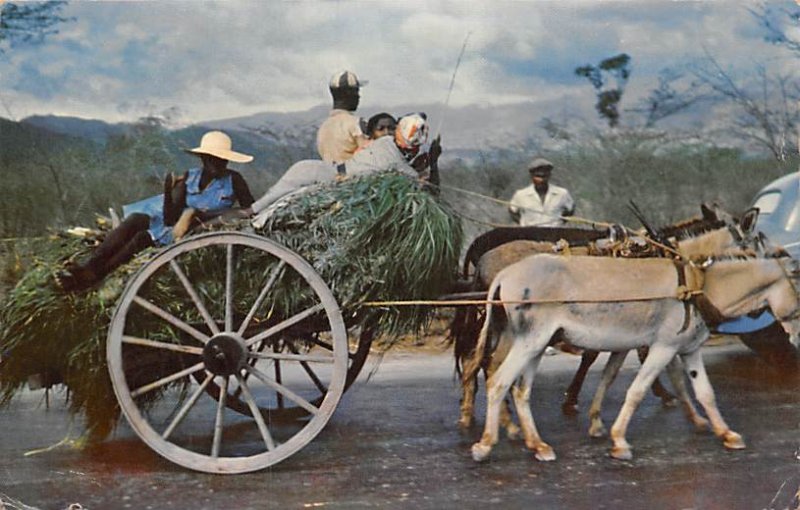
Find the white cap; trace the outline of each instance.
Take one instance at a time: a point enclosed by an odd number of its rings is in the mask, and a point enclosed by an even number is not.
[[[329,85],[329,89],[352,88],[358,88],[367,84],[368,82],[364,80],[360,81],[359,80],[355,73],[345,70],[337,73],[332,76]]]

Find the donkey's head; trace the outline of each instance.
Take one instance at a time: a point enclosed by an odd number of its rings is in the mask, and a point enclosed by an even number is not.
[[[775,259],[780,265],[786,277],[787,285],[767,299],[773,313],[789,336],[792,344],[796,348],[800,348],[800,289],[800,262],[785,254]]]
[[[704,268],[705,274],[703,292],[708,300],[724,318],[732,318],[760,310],[767,305],[795,343],[800,333],[800,296],[797,291],[800,284],[800,264],[791,257],[769,254],[763,257],[746,257],[740,255],[708,258],[697,266]]]
[[[683,256],[691,258],[701,255],[709,255],[729,253],[738,251],[747,254],[754,255],[763,253],[763,246],[754,232],[755,224],[758,214],[758,208],[747,210],[739,219],[724,211],[718,206],[708,206],[704,203],[701,207],[704,217],[672,227],[671,233],[674,237],[679,251]]]

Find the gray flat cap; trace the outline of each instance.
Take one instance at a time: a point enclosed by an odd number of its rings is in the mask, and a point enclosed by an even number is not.
[[[553,163],[545,159],[540,157],[536,157],[530,162],[528,166],[528,170],[532,170],[544,167],[548,167],[552,170],[554,167]]]

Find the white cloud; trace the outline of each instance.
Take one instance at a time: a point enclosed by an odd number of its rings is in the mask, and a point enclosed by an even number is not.
[[[505,104],[518,101],[571,99],[575,93],[591,97],[589,85],[572,75],[573,68],[624,50],[633,56],[635,68],[629,90],[640,94],[657,70],[706,48],[722,61],[771,58],[780,50],[738,29],[755,23],[743,8],[722,3],[648,2],[607,2],[413,1],[263,2],[257,1],[197,2],[160,0],[149,2],[71,2],[65,14],[77,18],[40,46],[24,49],[0,63],[0,95],[23,115],[56,112],[115,120],[138,115],[141,109],[179,107],[188,121],[243,115],[267,110],[290,111],[329,102],[326,84],[331,73],[348,67],[372,82],[362,93],[363,103],[389,109],[392,105],[443,101],[465,36],[471,34],[451,98],[451,104]]]

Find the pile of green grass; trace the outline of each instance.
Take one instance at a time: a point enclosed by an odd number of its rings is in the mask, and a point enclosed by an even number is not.
[[[377,325],[379,332],[390,337],[418,332],[427,325],[433,310],[429,307],[362,307],[366,301],[429,299],[449,291],[456,276],[462,240],[461,225],[452,212],[421,186],[400,175],[387,173],[321,186],[295,197],[276,209],[259,234],[283,244],[308,260],[331,288],[349,323]],[[63,294],[53,283],[53,278],[67,260],[87,255],[97,241],[58,233],[27,246],[19,246],[16,269],[21,276],[0,305],[0,347],[3,353],[0,368],[0,403],[8,403],[34,373],[62,379],[69,391],[70,411],[85,416],[89,440],[99,440],[110,434],[120,414],[107,372],[105,356],[105,343],[111,316],[127,279],[158,252],[151,248],[112,274],[99,286],[79,294]],[[212,294],[225,280],[217,273],[225,268],[215,253],[200,253],[186,260],[185,270],[202,294]],[[261,277],[271,269],[243,259],[237,262],[237,279],[246,283],[237,287],[236,308],[246,310],[257,294]],[[147,298],[166,304],[166,310],[175,313],[185,302],[185,292],[176,278],[166,277],[148,284],[141,290]],[[176,335],[164,322],[137,311],[127,318],[155,340]],[[126,359],[126,374],[135,379],[137,370],[151,378],[163,370],[174,371],[174,366],[163,366],[163,360],[137,356],[135,361]],[[288,278],[275,290],[274,299],[288,309],[309,297]],[[224,228],[245,231],[253,230],[248,221],[240,221]],[[161,394],[155,391],[147,397],[155,402]]]

